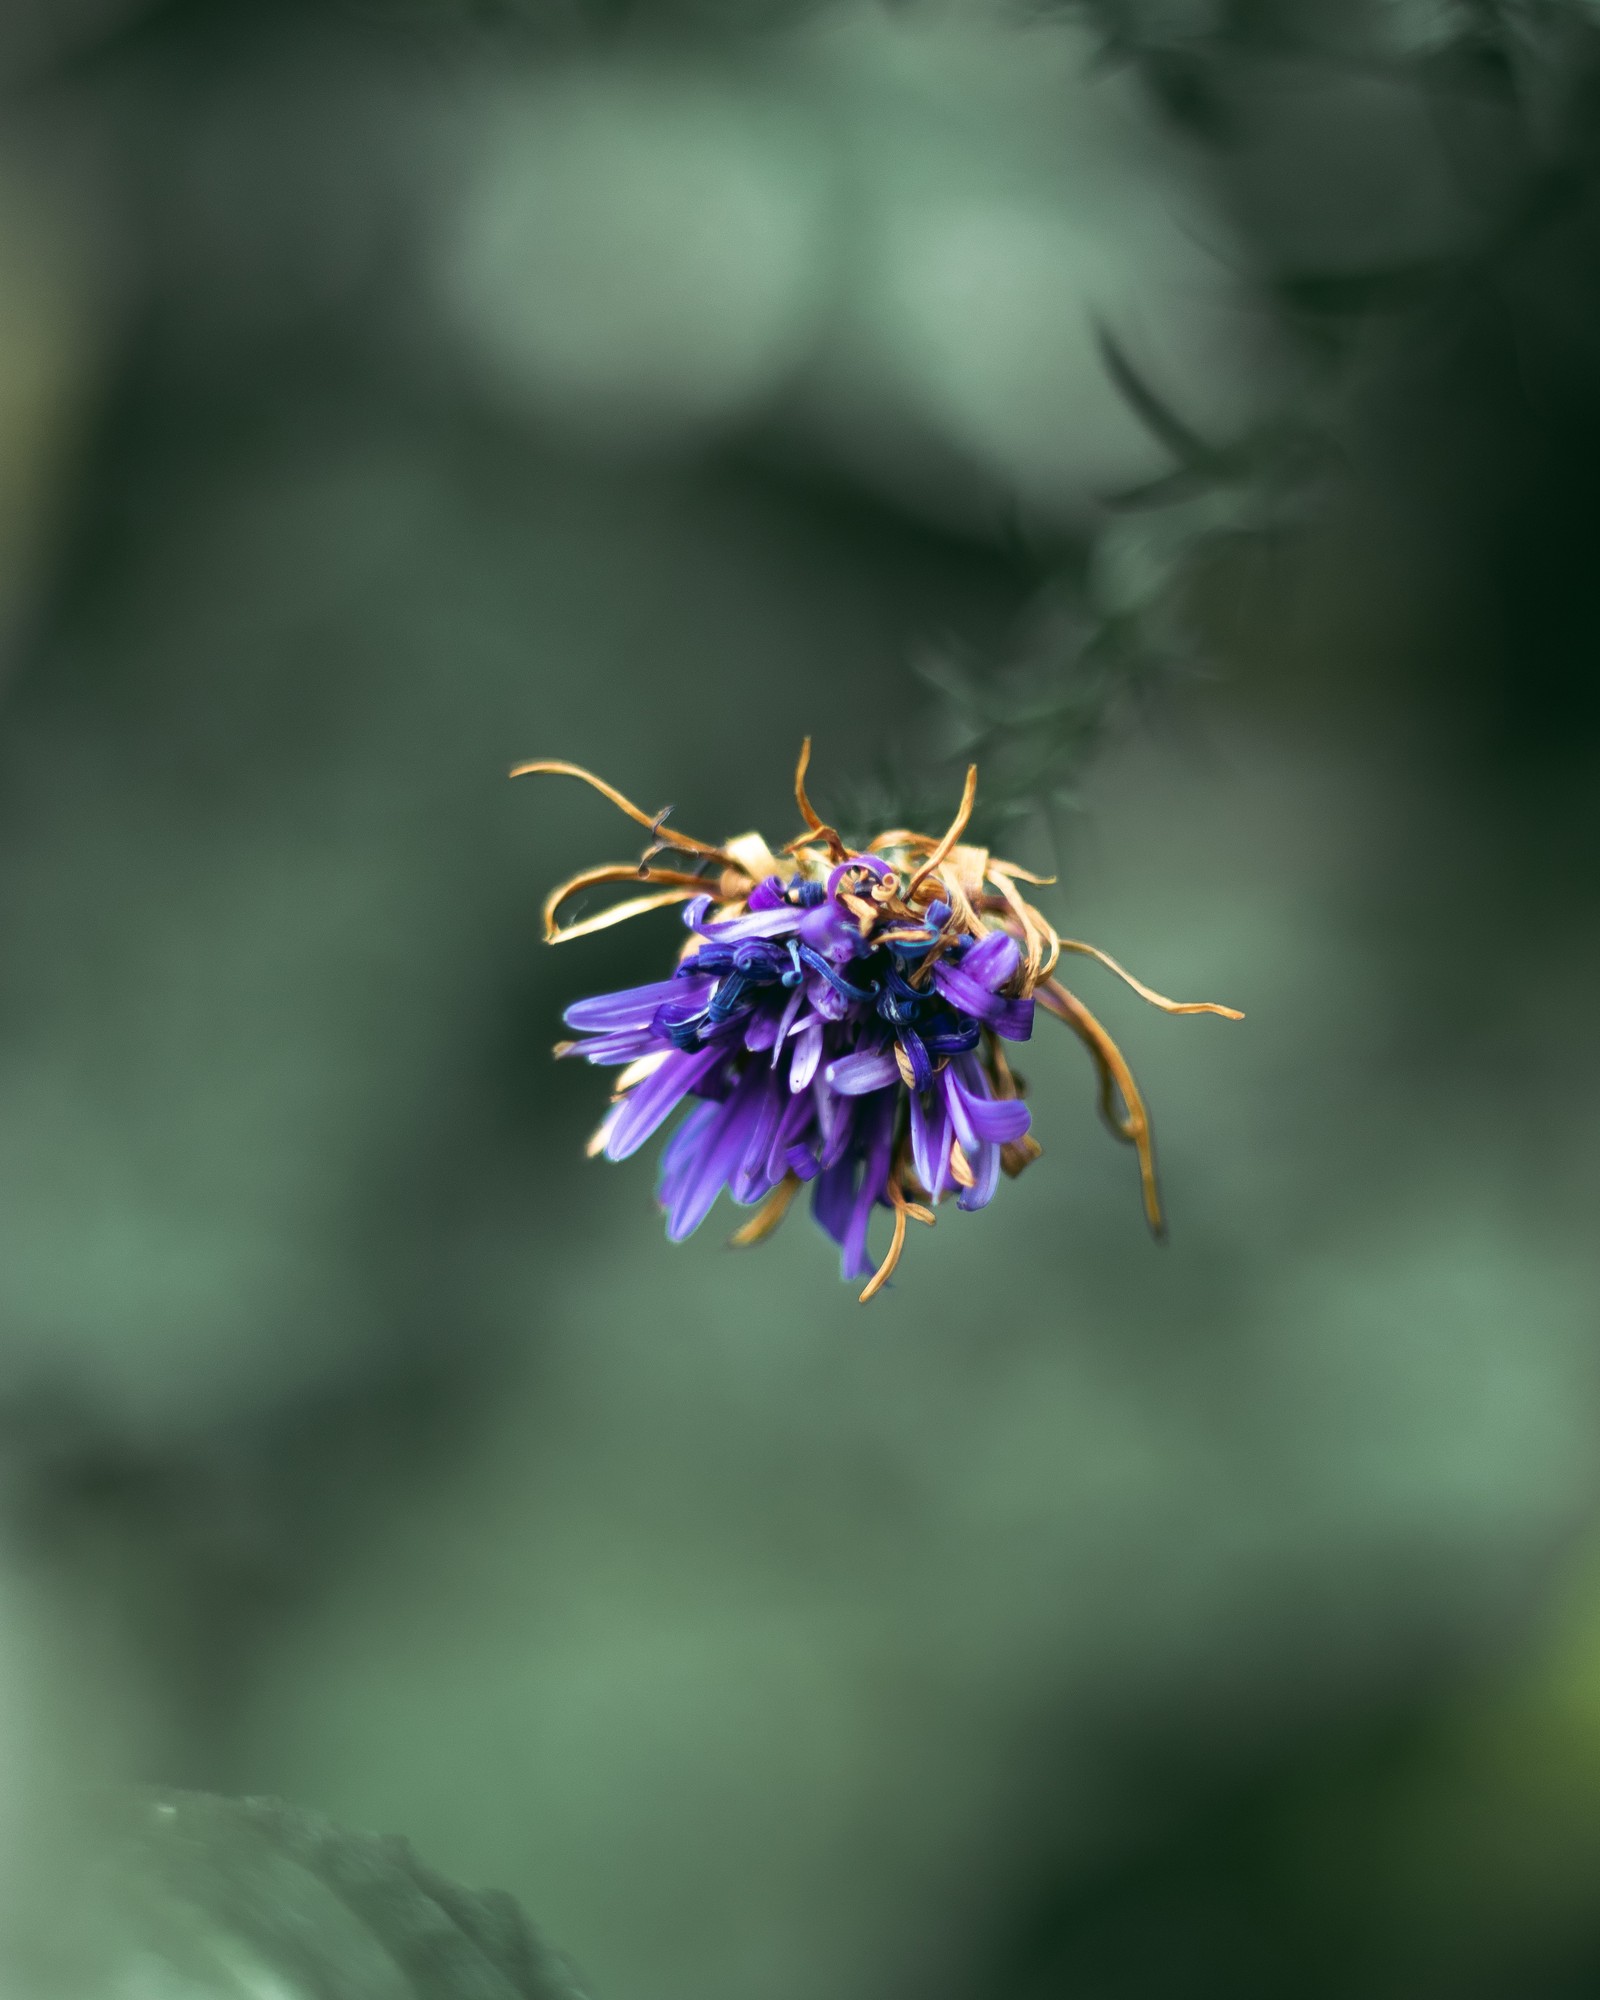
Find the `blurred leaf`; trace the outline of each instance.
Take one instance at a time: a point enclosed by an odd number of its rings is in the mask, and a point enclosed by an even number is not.
[[[501,1892],[470,1893],[422,1866],[404,1840],[349,1833],[314,1814],[271,1800],[175,1792],[121,1803],[93,1842],[87,1878],[70,1904],[75,1944],[69,1967],[58,1948],[29,1984],[41,1994],[73,1993],[74,2000],[213,2000],[511,2000],[581,2000],[572,1970],[545,1946],[511,1897]]]

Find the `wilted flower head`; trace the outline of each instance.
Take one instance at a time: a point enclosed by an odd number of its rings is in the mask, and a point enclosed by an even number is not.
[[[805,831],[776,854],[754,833],[714,847],[673,830],[580,766],[542,759],[512,772],[571,775],[591,785],[652,834],[643,860],[586,870],[551,893],[544,910],[547,941],[567,942],[661,906],[682,902],[690,935],[672,977],[574,1003],[564,1017],[581,1039],[558,1044],[557,1054],[620,1067],[611,1105],[589,1148],[617,1161],[637,1151],[685,1101],[689,1107],[662,1152],[659,1195],[672,1241],[694,1232],[723,1190],[756,1212],[732,1240],[752,1245],[778,1225],[801,1186],[810,1185],[813,1217],[841,1247],[843,1276],[867,1279],[863,1303],[883,1286],[899,1261],[909,1219],[932,1226],[942,1199],[973,1211],[990,1202],[1002,1171],[1014,1176],[1041,1154],[1005,1045],[1030,1039],[1037,1002],[1066,1023],[1087,1046],[1099,1073],[1102,1110],[1113,1131],[1138,1149],[1148,1221],[1162,1229],[1147,1115],[1131,1073],[1102,1025],[1052,974],[1064,951],[1095,957],[1165,1012],[1239,1014],[1211,1003],[1175,1003],[1149,990],[1093,946],[1061,938],[1020,890],[1043,879],[962,841],[976,794],[973,766],[955,820],[940,839],[896,827],[855,851],[813,811],[805,789],[809,738],[801,752],[794,788]],[[581,889],[628,881],[648,889],[569,927],[557,922],[560,908]],[[867,1247],[873,1212],[891,1211],[892,1239],[880,1262]],[[669,849],[688,866],[653,865]]]

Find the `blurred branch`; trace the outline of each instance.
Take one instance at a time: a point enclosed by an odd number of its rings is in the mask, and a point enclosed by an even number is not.
[[[1167,472],[1106,500],[1105,517],[1049,572],[1014,653],[986,663],[939,653],[918,668],[944,705],[955,739],[934,791],[948,794],[950,768],[971,757],[983,765],[982,807],[990,829],[1072,805],[1092,757],[1176,682],[1215,671],[1214,649],[1194,605],[1201,577],[1229,552],[1279,539],[1311,519],[1359,399],[1351,390],[1350,366],[1370,364],[1361,336],[1379,319],[1399,334],[1384,346],[1391,366],[1412,329],[1425,342],[1443,314],[1458,321],[1468,293],[1515,297],[1519,259],[1538,238],[1582,215],[1600,183],[1600,0],[1414,0],[1379,9],[1328,8],[1312,0],[1082,0],[1076,9],[1097,26],[1103,60],[1137,65],[1170,118],[1234,166],[1237,93],[1264,56],[1339,75],[1400,81],[1416,93],[1420,120],[1489,104],[1504,142],[1488,202],[1464,189],[1461,237],[1365,268],[1282,251],[1266,257],[1266,299],[1304,363],[1298,403],[1225,445],[1209,441],[1151,381],[1110,327],[1097,328],[1101,360],[1126,404],[1174,462]],[[879,773],[878,790],[936,818],[903,780]],[[1460,126],[1468,155],[1479,135],[1469,120]],[[1292,180],[1297,164],[1292,156],[1275,163]]]

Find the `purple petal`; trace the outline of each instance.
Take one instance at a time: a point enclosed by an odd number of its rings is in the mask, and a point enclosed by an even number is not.
[[[940,1077],[942,1092],[956,1135],[970,1161],[978,1147],[1018,1139],[1028,1130],[1031,1120],[1027,1107],[1018,1100],[995,1100],[987,1076],[974,1056],[966,1055],[953,1060]]]
[[[766,1010],[755,1013],[749,1018],[744,1035],[744,1045],[749,1051],[756,1052],[773,1048],[779,1039],[781,1022],[779,1015],[772,1011]]]
[[[991,1098],[975,1098],[964,1093],[969,1122],[978,1141],[1002,1144],[1019,1140],[1030,1129],[1031,1119],[1027,1106],[1018,1100],[998,1100]]]
[[[792,1029],[804,998],[803,988],[797,984],[791,991],[779,1022],[773,1045],[772,1066],[777,1067],[784,1044]]]
[[[854,1194],[855,1164],[850,1160],[840,1160],[823,1168],[813,1183],[812,1206],[813,1219],[837,1243],[843,1245],[851,1217]]]
[[[808,1159],[812,1157],[808,1148],[796,1146],[814,1116],[814,1108],[808,1093],[789,1097],[780,1117],[773,1139],[767,1169],[769,1179],[776,1182],[789,1167],[789,1157],[796,1149],[806,1151]],[[815,1171],[814,1157],[811,1170]]]
[[[1035,1001],[1031,998],[1006,1001],[1004,1011],[993,1018],[989,1025],[998,1036],[1015,1041],[1031,1040],[1035,1013]]]
[[[710,1128],[720,1117],[723,1107],[716,1102],[696,1100],[668,1141],[661,1156],[658,1196],[662,1206],[670,1209],[675,1203],[683,1182],[698,1160]]]
[[[707,1017],[706,998],[696,992],[670,999],[657,1008],[651,1019],[652,1030],[665,1041],[675,1042],[675,1031],[694,1023],[703,1023],[708,1029],[714,1025]]]
[[[849,1151],[856,1120],[856,1109],[861,1100],[837,1096],[820,1077],[814,1084],[813,1092],[819,1132],[823,1141],[818,1158],[824,1168],[832,1166]]]
[[[1004,932],[994,932],[968,950],[960,962],[960,971],[991,992],[995,992],[1015,975],[1022,958],[1017,941]]]
[[[857,921],[832,902],[825,902],[805,912],[799,919],[797,928],[800,939],[835,964],[841,964],[861,955],[866,949]]]
[[[702,935],[711,939],[771,938],[796,932],[801,913],[786,904],[778,907],[748,912],[737,917],[714,922],[696,921],[693,927]],[[699,899],[689,907],[698,908]]]
[[[747,1118],[747,1137],[737,1168],[731,1179],[731,1193],[736,1201],[747,1204],[761,1200],[770,1190],[776,1177],[769,1170],[769,1157],[782,1115],[791,1109],[794,1101],[768,1070],[761,1069],[754,1072],[751,1081],[751,1103]]]
[[[864,870],[874,873],[881,880],[889,878],[895,871],[879,857],[869,854],[858,854],[837,865],[828,876],[826,884],[826,895],[831,900],[835,898],[841,882],[847,874]]]
[[[577,1043],[568,1052],[569,1056],[581,1057],[592,1064],[624,1064],[671,1045],[664,1042],[649,1029],[645,1028],[596,1036]]]
[[[779,876],[773,875],[764,879],[755,885],[748,900],[747,906],[753,913],[781,906],[784,901],[785,885]]]
[[[913,1163],[917,1176],[935,1201],[950,1183],[949,1168],[951,1136],[950,1121],[940,1092],[934,1092],[928,1105],[921,1094],[913,1094],[911,1100],[910,1127]]]
[[[667,980],[577,1001],[568,1007],[563,1017],[567,1025],[581,1032],[604,1032],[648,1026],[657,1009],[669,1002],[683,1001],[702,1006],[709,1000],[716,983],[712,978],[701,976]]]
[[[988,1023],[1003,1015],[1010,1004],[966,973],[963,968],[941,960],[934,966],[933,977],[935,986],[958,1011]]]
[[[843,1020],[850,1010],[850,1002],[821,973],[809,972],[805,981],[805,995],[817,1013],[826,1019],[836,1021]]]
[[[898,1067],[892,1054],[886,1050],[878,1053],[858,1053],[838,1058],[828,1065],[826,1076],[828,1084],[841,1096],[861,1096],[900,1081]]]
[[[823,1025],[820,1019],[813,1018],[806,1023],[794,1038],[794,1050],[791,1057],[789,1073],[789,1088],[794,1094],[803,1091],[812,1080],[821,1057],[823,1045]]]
[[[718,1108],[718,1120],[707,1128],[701,1150],[692,1168],[684,1174],[668,1217],[667,1232],[670,1241],[682,1241],[703,1222],[730,1176],[748,1139],[751,1116],[756,1108],[747,1095],[738,1091]]]
[[[931,1085],[933,1076],[932,1064],[926,1047],[920,1035],[911,1027],[903,1025],[896,1032],[900,1050],[907,1059],[912,1072],[910,1088],[916,1092],[926,1091]]]
[[[974,1187],[961,1189],[958,1199],[958,1206],[965,1211],[974,1211],[987,1205],[996,1190],[1001,1163],[999,1146],[995,1144],[983,1144],[975,1152],[966,1152],[974,1177]]]
[[[870,1276],[875,1267],[868,1249],[868,1233],[873,1209],[885,1193],[892,1154],[894,1100],[887,1095],[875,1104],[860,1187],[857,1192],[842,1246],[842,1271],[846,1278]]]
[[[625,1098],[605,1146],[606,1157],[616,1161],[630,1156],[649,1138],[686,1094],[725,1054],[720,1048],[710,1048],[689,1053],[676,1051],[653,1074],[639,1083]]]

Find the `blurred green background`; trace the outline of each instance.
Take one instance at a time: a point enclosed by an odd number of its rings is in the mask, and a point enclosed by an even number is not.
[[[57,1795],[124,1779],[266,1794],[409,1838],[446,1874],[513,1890],[608,2000],[1098,2000],[1221,1995],[1579,1995],[1600,1990],[1600,1053],[1595,1049],[1600,462],[1600,56],[1588,6],[808,6],[12,0],[0,16],[0,1499],[0,1873],[21,1884]],[[1045,1024],[1026,1062],[1046,1157],[980,1217],[951,1217],[866,1314],[804,1220],[753,1256],[662,1244],[647,1165],[583,1160],[604,1084],[548,1060],[563,1005],[668,962],[671,915],[547,953],[537,907],[555,880],[634,848],[626,826],[577,788],[504,782],[516,758],[574,757],[701,834],[791,833],[794,750],[813,732],[819,798],[842,798],[904,727],[951,748],[913,666],[930,649],[1004,663],[1067,575],[1138,612],[1182,594],[1212,665],[1107,744],[1058,827],[1019,825],[1016,858],[1063,871],[1046,908],[1166,991],[1242,1005],[1246,1025],[1162,1019],[1089,968],[1076,983],[1118,1031],[1156,1114],[1173,1241],[1145,1239],[1131,1159],[1097,1127],[1083,1051]],[[1104,508],[1172,460],[1103,365],[1102,325],[1202,437],[1241,444],[1221,514],[1204,479],[1152,514]],[[1213,536],[1281,487],[1295,498],[1287,534]],[[1316,479],[1280,478],[1295,427],[1316,431]]]

